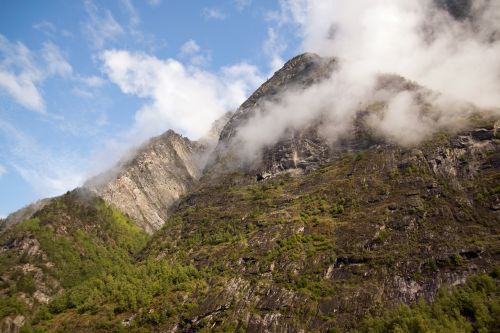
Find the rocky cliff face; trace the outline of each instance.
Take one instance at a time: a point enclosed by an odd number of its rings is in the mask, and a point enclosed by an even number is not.
[[[136,152],[132,159],[119,165],[114,169],[89,181],[86,186],[92,188],[107,202],[115,206],[128,215],[140,226],[150,233],[160,229],[168,215],[168,211],[172,204],[188,191],[200,176],[202,167],[200,157],[205,147],[182,136],[170,130],[158,137],[152,139]]]
[[[208,166],[208,170],[216,171],[227,166],[228,160],[235,160],[234,156],[240,148],[236,136],[240,128],[245,125],[247,121],[255,115],[257,110],[265,103],[278,101],[283,93],[288,90],[306,88],[329,77],[337,66],[337,61],[333,58],[323,58],[311,53],[305,53],[290,60],[267,81],[254,92],[238,109],[232,116],[221,131],[219,143],[215,151],[215,157]],[[318,133],[316,126],[312,125],[298,131],[291,131],[276,144],[265,148],[261,162],[251,167],[259,179],[290,169],[307,169],[316,167],[328,160],[330,147]]]
[[[376,133],[368,124],[368,118],[377,112],[381,112],[388,103],[373,100],[372,105],[361,107],[353,116],[352,122],[333,143],[326,136],[327,120],[323,119],[325,115],[320,114],[310,122],[299,128],[288,129],[277,142],[263,147],[260,158],[249,163],[245,162],[239,163],[238,154],[242,146],[237,134],[247,123],[252,118],[260,112],[266,114],[266,102],[279,102],[285,92],[295,91],[299,93],[315,84],[335,76],[338,64],[335,58],[323,58],[314,54],[306,53],[291,59],[253,94],[248,98],[232,116],[222,130],[214,159],[207,167],[208,173],[220,171],[230,165],[235,165],[239,168],[254,174],[259,181],[286,172],[298,173],[315,169],[337,158],[342,153],[362,150],[374,145],[383,144],[386,140]],[[399,76],[390,74],[380,74],[376,79],[373,91],[396,95],[402,92],[410,92],[418,95],[417,99],[425,100],[424,96],[432,92]],[[305,107],[304,112],[311,112]]]

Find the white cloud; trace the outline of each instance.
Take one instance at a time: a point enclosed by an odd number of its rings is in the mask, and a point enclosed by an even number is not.
[[[6,168],[2,165],[0,163],[0,178],[7,173],[7,172]]]
[[[429,87],[460,99],[470,101],[485,107],[498,107],[500,103],[500,62],[498,61],[500,53],[500,1],[478,0],[471,3],[471,18],[465,21],[457,20],[436,5],[436,0],[412,1],[363,0],[357,1],[284,0],[280,2],[282,12],[278,17],[293,17],[293,23],[299,27],[298,34],[303,37],[303,49],[324,55],[338,57],[347,65],[357,68],[361,71],[397,73]]]
[[[33,24],[33,28],[40,31],[48,37],[53,39],[56,36],[57,30],[54,24],[48,21],[43,21]]]
[[[104,47],[109,41],[113,42],[120,36],[124,34],[124,30],[120,24],[115,19],[112,14],[108,9],[100,8],[90,0],[86,0],[84,3],[86,12],[89,18],[84,22],[82,27],[84,32],[91,43],[92,47],[99,49]]]
[[[190,39],[181,46],[181,54],[186,55],[190,55],[196,53],[200,51],[200,47],[195,40],[191,39]]]
[[[207,7],[203,9],[202,14],[206,19],[223,20],[227,18],[227,14],[224,12],[219,8],[211,7]]]
[[[250,6],[251,6],[252,2],[252,0],[234,0],[234,2],[236,9],[240,12],[241,12]]]
[[[274,28],[270,27],[268,30],[267,38],[264,42],[263,47],[264,54],[269,58],[269,65],[271,72],[274,72],[283,66],[284,61],[281,55],[286,49],[286,44],[284,40]]]
[[[112,82],[118,85],[123,92],[143,98],[149,101],[135,114],[135,122],[130,135],[138,142],[171,128],[193,139],[197,139],[208,131],[213,121],[227,111],[235,108],[245,99],[249,92],[257,86],[262,80],[257,69],[253,66],[244,63],[222,68],[217,75],[193,66],[185,66],[181,63],[173,59],[162,60],[152,56],[141,53],[131,53],[127,51],[111,50],[102,53],[104,71]]]
[[[53,76],[58,76],[66,78],[71,78],[73,74],[73,69],[57,46],[51,42],[44,43],[40,52],[33,52],[20,42],[16,43],[12,43],[2,35],[0,33],[0,91],[3,90],[9,95],[18,103],[28,109],[45,114],[45,103],[41,91],[41,86],[46,79]]]
[[[367,123],[375,133],[401,145],[413,145],[439,130],[460,128],[476,108],[467,101],[500,114],[500,2],[477,0],[472,3],[469,20],[457,20],[437,5],[434,0],[412,1],[363,0],[353,1],[290,0],[280,1],[281,11],[270,16],[277,28],[299,28],[295,35],[302,36],[304,50],[337,57],[337,68],[327,80],[304,89],[291,89],[284,92],[275,102],[265,102],[259,106],[252,118],[239,129],[236,139],[242,145],[236,146],[243,158],[257,158],[263,147],[274,144],[289,130],[302,129],[316,121],[320,121],[319,133],[332,142],[352,132],[353,121],[360,110],[366,110],[374,103],[383,107],[367,116]],[[441,93],[422,88],[408,91],[406,82],[396,76],[386,76],[386,82],[381,84],[379,74],[396,73]]]

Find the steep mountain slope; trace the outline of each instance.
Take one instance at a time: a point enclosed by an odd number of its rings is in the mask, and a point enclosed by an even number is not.
[[[144,302],[135,307],[120,307],[113,298],[107,297],[106,286],[89,306],[94,310],[79,314],[70,308],[50,321],[38,325],[45,328],[63,327],[70,331],[103,332],[124,327],[129,331],[168,331],[325,332],[336,330],[344,331],[358,327],[360,319],[369,314],[376,315],[401,302],[409,303],[420,298],[433,299],[440,287],[462,284],[468,277],[493,270],[499,263],[499,178],[500,158],[498,121],[489,119],[471,119],[472,129],[458,133],[440,133],[418,146],[406,149],[390,144],[378,145],[351,153],[342,153],[335,161],[297,178],[284,174],[258,183],[252,175],[233,173],[216,178],[202,178],[199,188],[187,196],[142,254],[137,270],[120,273],[132,275],[138,282],[124,282],[123,288],[142,288]],[[146,268],[152,263],[169,270],[177,266],[183,277],[174,274],[164,280],[164,288],[150,280],[156,270]],[[106,314],[108,308],[120,309],[113,315]]]
[[[138,225],[150,234],[161,228],[168,216],[169,210],[174,203],[191,189],[200,177],[204,166],[217,141],[221,130],[232,113],[228,112],[214,122],[209,133],[197,141],[192,141],[170,130],[161,135],[150,140],[134,153],[131,158],[125,160],[110,170],[88,181],[84,186],[93,190],[108,203],[114,206],[131,217]]]
[[[30,220],[17,225],[2,234],[5,251],[5,293],[10,295],[6,309],[18,309],[25,293],[12,288],[16,277],[10,273],[23,265],[15,259],[28,247],[12,241],[39,232],[37,219],[42,219],[59,236],[69,240],[68,251],[53,251],[48,266],[60,272],[49,276],[74,274],[74,266],[65,266],[56,253],[68,252],[83,260],[91,253],[88,261],[71,261],[90,269],[81,279],[55,278],[65,288],[54,288],[56,295],[48,305],[39,309],[7,311],[11,323],[17,313],[37,313],[26,327],[35,331],[99,332],[328,332],[356,330],[382,332],[388,327],[410,328],[414,320],[436,316],[428,325],[436,331],[453,327],[468,332],[481,329],[494,331],[498,300],[498,277],[500,234],[500,122],[497,115],[485,111],[467,112],[458,124],[441,127],[421,143],[402,146],[375,131],[368,120],[383,115],[388,106],[378,101],[364,105],[354,115],[345,135],[332,145],[320,134],[321,117],[299,128],[285,132],[278,142],[264,146],[261,156],[250,164],[234,164],[242,147],[238,133],[270,101],[279,101],[284,91],[297,91],[328,79],[337,67],[336,59],[323,59],[312,54],[304,54],[291,60],[258,90],[233,114],[222,130],[213,158],[202,173],[194,153],[205,149],[202,143],[194,143],[171,132],[153,140],[115,172],[91,183],[110,205],[94,197],[90,206],[70,194],[47,205]],[[389,93],[410,92],[421,104],[422,113],[434,112],[423,98],[431,92],[396,75],[380,75],[375,86]],[[151,232],[163,225],[146,245],[144,234],[127,224],[125,241],[110,249],[114,238],[98,226],[114,225],[124,217],[114,218],[120,203],[125,213],[140,218],[136,223]],[[440,296],[431,311],[421,304],[410,311],[394,307],[421,299],[434,300],[440,288],[462,285],[477,274],[456,296]],[[450,304],[453,314],[444,316],[442,306]],[[90,238],[88,243],[75,236],[82,232]],[[360,319],[384,314],[383,318],[364,321]],[[406,321],[398,323],[394,316],[402,313]],[[128,243],[133,239],[138,239],[132,250]],[[98,243],[98,252],[88,247]],[[480,274],[493,272],[489,277]]]
[[[281,178],[256,185],[236,176],[226,178],[222,184],[212,184],[191,195],[167,226],[152,243],[151,255],[182,258],[185,262],[194,262],[198,268],[215,271],[220,280],[209,285],[205,294],[195,295],[199,305],[190,315],[189,327],[199,328],[241,322],[250,332],[275,331],[325,331],[335,325],[345,329],[353,326],[357,318],[398,301],[411,302],[419,297],[432,298],[439,286],[460,283],[469,275],[492,269],[498,264],[499,224],[498,208],[499,146],[491,123],[483,128],[453,136],[442,134],[414,149],[402,149],[391,146],[374,147],[354,154],[346,154],[330,165],[299,179]]]
[[[286,91],[296,89],[303,89],[328,78],[337,66],[335,58],[323,58],[311,53],[306,53],[295,57],[289,61],[266,82],[259,87],[238,109],[231,117],[221,131],[220,139],[216,148],[213,160],[207,165],[207,170],[216,172],[224,169],[233,162],[241,147],[237,134],[241,127],[246,125],[247,121],[256,115],[257,110],[268,102],[279,101],[282,94]],[[264,152],[263,164],[248,167],[259,171],[258,173],[276,172],[300,165],[304,168],[308,166],[314,167],[319,165],[327,160],[327,153],[330,149],[328,145],[318,134],[316,128],[304,128],[303,130],[290,133],[277,144]],[[241,168],[240,163],[235,163]]]
[[[261,147],[262,151],[249,161],[243,155],[248,137],[238,137],[239,133],[248,130],[248,125],[253,119],[252,126],[259,127],[259,117],[270,113],[272,109],[281,103],[286,107],[301,100],[284,101],[292,95],[300,95],[309,89],[322,84],[326,88],[318,92],[318,99],[336,98],[333,89],[338,89],[334,80],[339,74],[339,64],[335,58],[323,58],[311,53],[305,53],[290,60],[241,105],[239,109],[234,113],[222,130],[219,142],[215,150],[215,156],[206,168],[208,174],[234,170],[244,170],[255,175],[257,179],[265,179],[287,171],[301,172],[314,169],[337,158],[342,153],[364,149],[387,141],[387,137],[379,134],[369,123],[373,118],[384,114],[389,103],[388,98],[376,96],[396,96],[401,93],[410,93],[419,105],[420,118],[429,117],[425,114],[430,107],[426,99],[431,96],[435,98],[438,94],[396,75],[390,74],[380,74],[374,78],[371,101],[358,101],[359,109],[354,112],[344,114],[345,122],[341,123],[335,120],[329,119],[328,108],[334,106],[326,104],[323,111],[312,110],[305,102],[299,112],[313,114],[308,121],[299,126],[287,128],[277,139]],[[334,139],[329,138],[330,132],[338,131]],[[286,115],[275,116],[278,123]],[[268,134],[259,132],[255,135],[265,136]],[[349,85],[340,88],[350,89]],[[334,97],[326,97],[325,94],[329,94]]]
[[[333,58],[324,58],[312,53],[305,53],[295,57],[290,60],[267,81],[258,88],[238,109],[231,117],[220,133],[220,140],[219,145],[228,143],[233,139],[237,132],[238,127],[251,117],[255,115],[255,109],[266,101],[275,100],[279,98],[281,93],[287,90],[295,88],[303,88],[314,84],[328,77],[336,67],[336,60]]]
[[[47,304],[56,295],[94,277],[108,274],[118,267],[124,267],[132,265],[133,255],[147,243],[148,235],[115,209],[108,206],[103,200],[84,190],[76,190],[60,197],[52,199],[29,219],[14,225],[0,235],[0,332],[16,332],[37,310],[42,319],[47,311]],[[74,307],[83,307],[89,295],[81,295],[72,299]]]
[[[152,139],[136,152],[133,158],[116,167],[112,170],[89,181],[86,186],[95,189],[96,193],[106,201],[130,216],[136,223],[150,233],[159,229],[166,219],[169,207],[181,196],[187,192],[201,175],[199,156],[205,147],[170,130],[160,136]]]

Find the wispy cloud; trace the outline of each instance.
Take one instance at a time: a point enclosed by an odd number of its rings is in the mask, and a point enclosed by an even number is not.
[[[107,9],[98,7],[95,3],[90,0],[86,0],[84,3],[85,10],[89,18],[82,24],[82,28],[93,48],[100,49],[104,47],[109,42],[116,41],[118,37],[124,34],[124,30],[120,24],[116,21],[111,12]]]
[[[2,165],[0,163],[0,178],[2,178],[7,172],[6,168]]]
[[[227,14],[219,8],[213,7],[207,7],[202,10],[202,14],[206,19],[217,20],[224,20],[227,18]]]
[[[37,66],[30,50],[23,43],[12,43],[0,34],[0,55],[2,56],[0,64],[0,88],[7,92],[11,96],[20,104],[29,109],[39,112],[45,112],[45,104],[39,90],[38,85],[44,80],[44,74]]]
[[[56,153],[48,148],[37,143],[38,142],[7,122],[0,120],[0,136],[4,137],[0,142],[0,150],[9,158],[9,163],[24,180],[31,185],[35,192],[41,197],[57,195],[65,191],[73,188],[81,184],[85,178],[83,172],[85,163],[72,152],[59,150]]]
[[[270,27],[268,30],[267,37],[263,44],[263,50],[264,54],[268,57],[269,61],[269,66],[272,73],[282,67],[284,63],[284,58],[283,60],[282,54],[286,49],[287,46],[282,37],[276,30],[275,28]]]
[[[139,25],[141,20],[140,19],[139,15],[131,0],[121,0],[120,2],[122,7],[128,15],[129,17],[129,25],[131,29],[135,29]]]
[[[76,77],[76,81],[80,82],[87,86],[91,88],[99,88],[103,86],[106,82],[107,81],[102,78],[97,76],[80,76]]]
[[[45,35],[48,39],[54,40],[58,37],[60,36],[68,38],[69,37],[74,37],[73,33],[65,29],[61,29],[59,28],[53,23],[49,21],[44,20],[33,24],[33,26],[32,26],[35,30],[39,31]]]
[[[57,30],[54,24],[48,21],[43,21],[33,24],[33,28],[41,32],[48,37],[52,39],[56,37]]]
[[[288,24],[295,24],[299,26],[303,26],[306,22],[307,16],[307,10],[312,6],[316,5],[320,7],[322,3],[308,0],[279,0],[279,9],[275,11],[271,11],[266,14],[267,19],[276,23],[280,26]]]
[[[210,51],[202,49],[195,40],[191,39],[183,44],[180,49],[180,53],[179,55],[181,59],[187,59],[191,65],[198,66],[203,66],[210,62],[211,58]]]
[[[308,0],[278,0],[279,7],[278,10],[269,11],[265,13],[265,18],[269,24],[266,40],[263,43],[263,52],[269,61],[269,67],[272,73],[280,68],[284,63],[283,55],[288,47],[289,36],[292,34],[297,38],[304,38],[301,28],[306,19],[306,11],[309,5]]]
[[[0,90],[4,90],[9,95],[18,103],[26,108],[36,112],[45,113],[45,103],[41,91],[41,86],[46,79],[53,76],[58,76],[66,78],[71,78],[73,74],[72,66],[68,62],[58,46],[51,42],[44,43],[40,52],[33,52],[23,44],[19,42],[13,43],[0,34]]]
[[[195,40],[191,39],[190,39],[181,46],[181,54],[184,55],[191,55],[196,53],[200,51],[201,48],[200,47]]]
[[[48,42],[43,44],[42,52],[41,53],[46,65],[47,65],[45,69],[46,75],[59,75],[63,77],[71,77],[73,73],[72,66],[68,62],[65,57],[57,46],[51,42]]]
[[[234,0],[234,4],[237,10],[237,11],[241,12],[247,8],[251,6],[252,2],[252,0]]]
[[[146,0],[149,5],[153,6],[157,6],[162,3],[160,2],[163,0]]]

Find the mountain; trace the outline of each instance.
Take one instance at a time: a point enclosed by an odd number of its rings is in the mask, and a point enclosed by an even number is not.
[[[201,171],[197,156],[205,149],[200,145],[172,131],[167,132],[151,140],[133,154],[133,158],[118,165],[114,169],[87,182],[86,186],[91,188],[108,203],[113,205],[128,215],[140,226],[150,233],[160,229],[166,219],[169,207],[181,196],[187,192],[201,175]]]
[[[87,190],[79,189],[51,200],[25,220],[11,226],[0,235],[0,332],[18,332],[21,326],[31,319],[34,313],[38,313],[37,321],[48,313],[48,304],[56,296],[84,282],[121,268],[133,265],[133,257],[147,243],[148,235],[118,211]],[[84,294],[71,299],[73,306],[84,307],[90,295]],[[52,310],[56,303],[52,302],[50,306]]]
[[[150,140],[131,154],[132,158],[126,159],[107,172],[89,180],[84,186],[93,190],[108,203],[114,206],[131,217],[133,221],[150,234],[160,229],[169,215],[169,210],[174,203],[191,189],[200,177],[207,158],[213,149],[223,125],[232,113],[228,113],[216,120],[207,134],[198,141],[192,141],[170,130],[161,135]]]
[[[342,153],[339,158],[303,175],[293,176],[285,173],[257,183],[253,175],[239,172],[200,181],[200,185],[183,199],[167,222],[142,251],[134,268],[127,267],[113,278],[121,284],[116,287],[103,279],[72,289],[67,296],[96,293],[85,309],[79,310],[66,303],[46,321],[41,321],[35,326],[52,331],[57,327],[76,332],[106,332],[123,328],[129,331],[223,332],[228,331],[260,332],[347,331],[366,325],[360,318],[379,315],[401,303],[410,304],[418,299],[433,300],[441,288],[459,285],[479,274],[493,272],[498,265],[499,219],[498,171],[500,158],[498,121],[482,118],[474,120],[470,129],[455,134],[439,133],[416,147],[374,146],[359,151]],[[437,322],[448,327],[473,327],[478,322],[494,325],[493,312],[499,275],[492,275],[483,289],[474,289],[474,295],[460,294],[464,303],[454,304],[459,310],[451,323]],[[124,293],[117,298],[115,288]],[[463,304],[475,304],[469,310]],[[101,286],[94,292],[93,285]]]
[[[149,141],[113,170],[88,182],[87,186],[51,200],[27,220],[12,225],[0,233],[1,332],[17,332],[24,322],[24,332],[394,332],[493,332],[498,331],[500,214],[500,121],[497,114],[469,106],[458,124],[438,127],[421,142],[403,145],[372,128],[370,121],[387,111],[387,103],[376,101],[362,104],[337,142],[331,143],[322,136],[322,114],[302,126],[289,129],[275,142],[264,145],[257,159],[240,161],[242,149],[240,133],[249,122],[289,92],[297,94],[336,75],[339,65],[336,59],[304,54],[290,60],[234,112],[216,124],[212,137],[221,136],[216,144],[209,140],[193,142],[171,131]],[[425,98],[438,94],[396,75],[379,75],[374,89],[396,94],[410,92],[425,113],[435,111]]]
[[[0,232],[10,227],[30,218],[38,211],[51,201],[50,197],[35,202],[28,205],[22,208],[17,211],[10,214],[3,220],[0,220]]]
[[[224,169],[224,164],[228,164],[227,158],[231,159],[235,153],[241,149],[237,136],[238,131],[251,118],[255,116],[258,109],[268,102],[279,101],[282,94],[288,90],[307,88],[329,77],[338,64],[335,58],[322,58],[315,54],[305,53],[291,59],[267,81],[256,90],[237,110],[222,129],[219,142],[215,150],[215,159],[207,166],[208,170]],[[264,158],[259,161],[263,164],[252,166],[261,177],[268,172],[275,173],[299,165],[306,169],[309,165],[314,168],[327,160],[326,153],[329,149],[328,144],[320,137],[315,129],[305,128],[301,131],[295,132],[286,137],[282,138],[280,142],[264,152]]]

